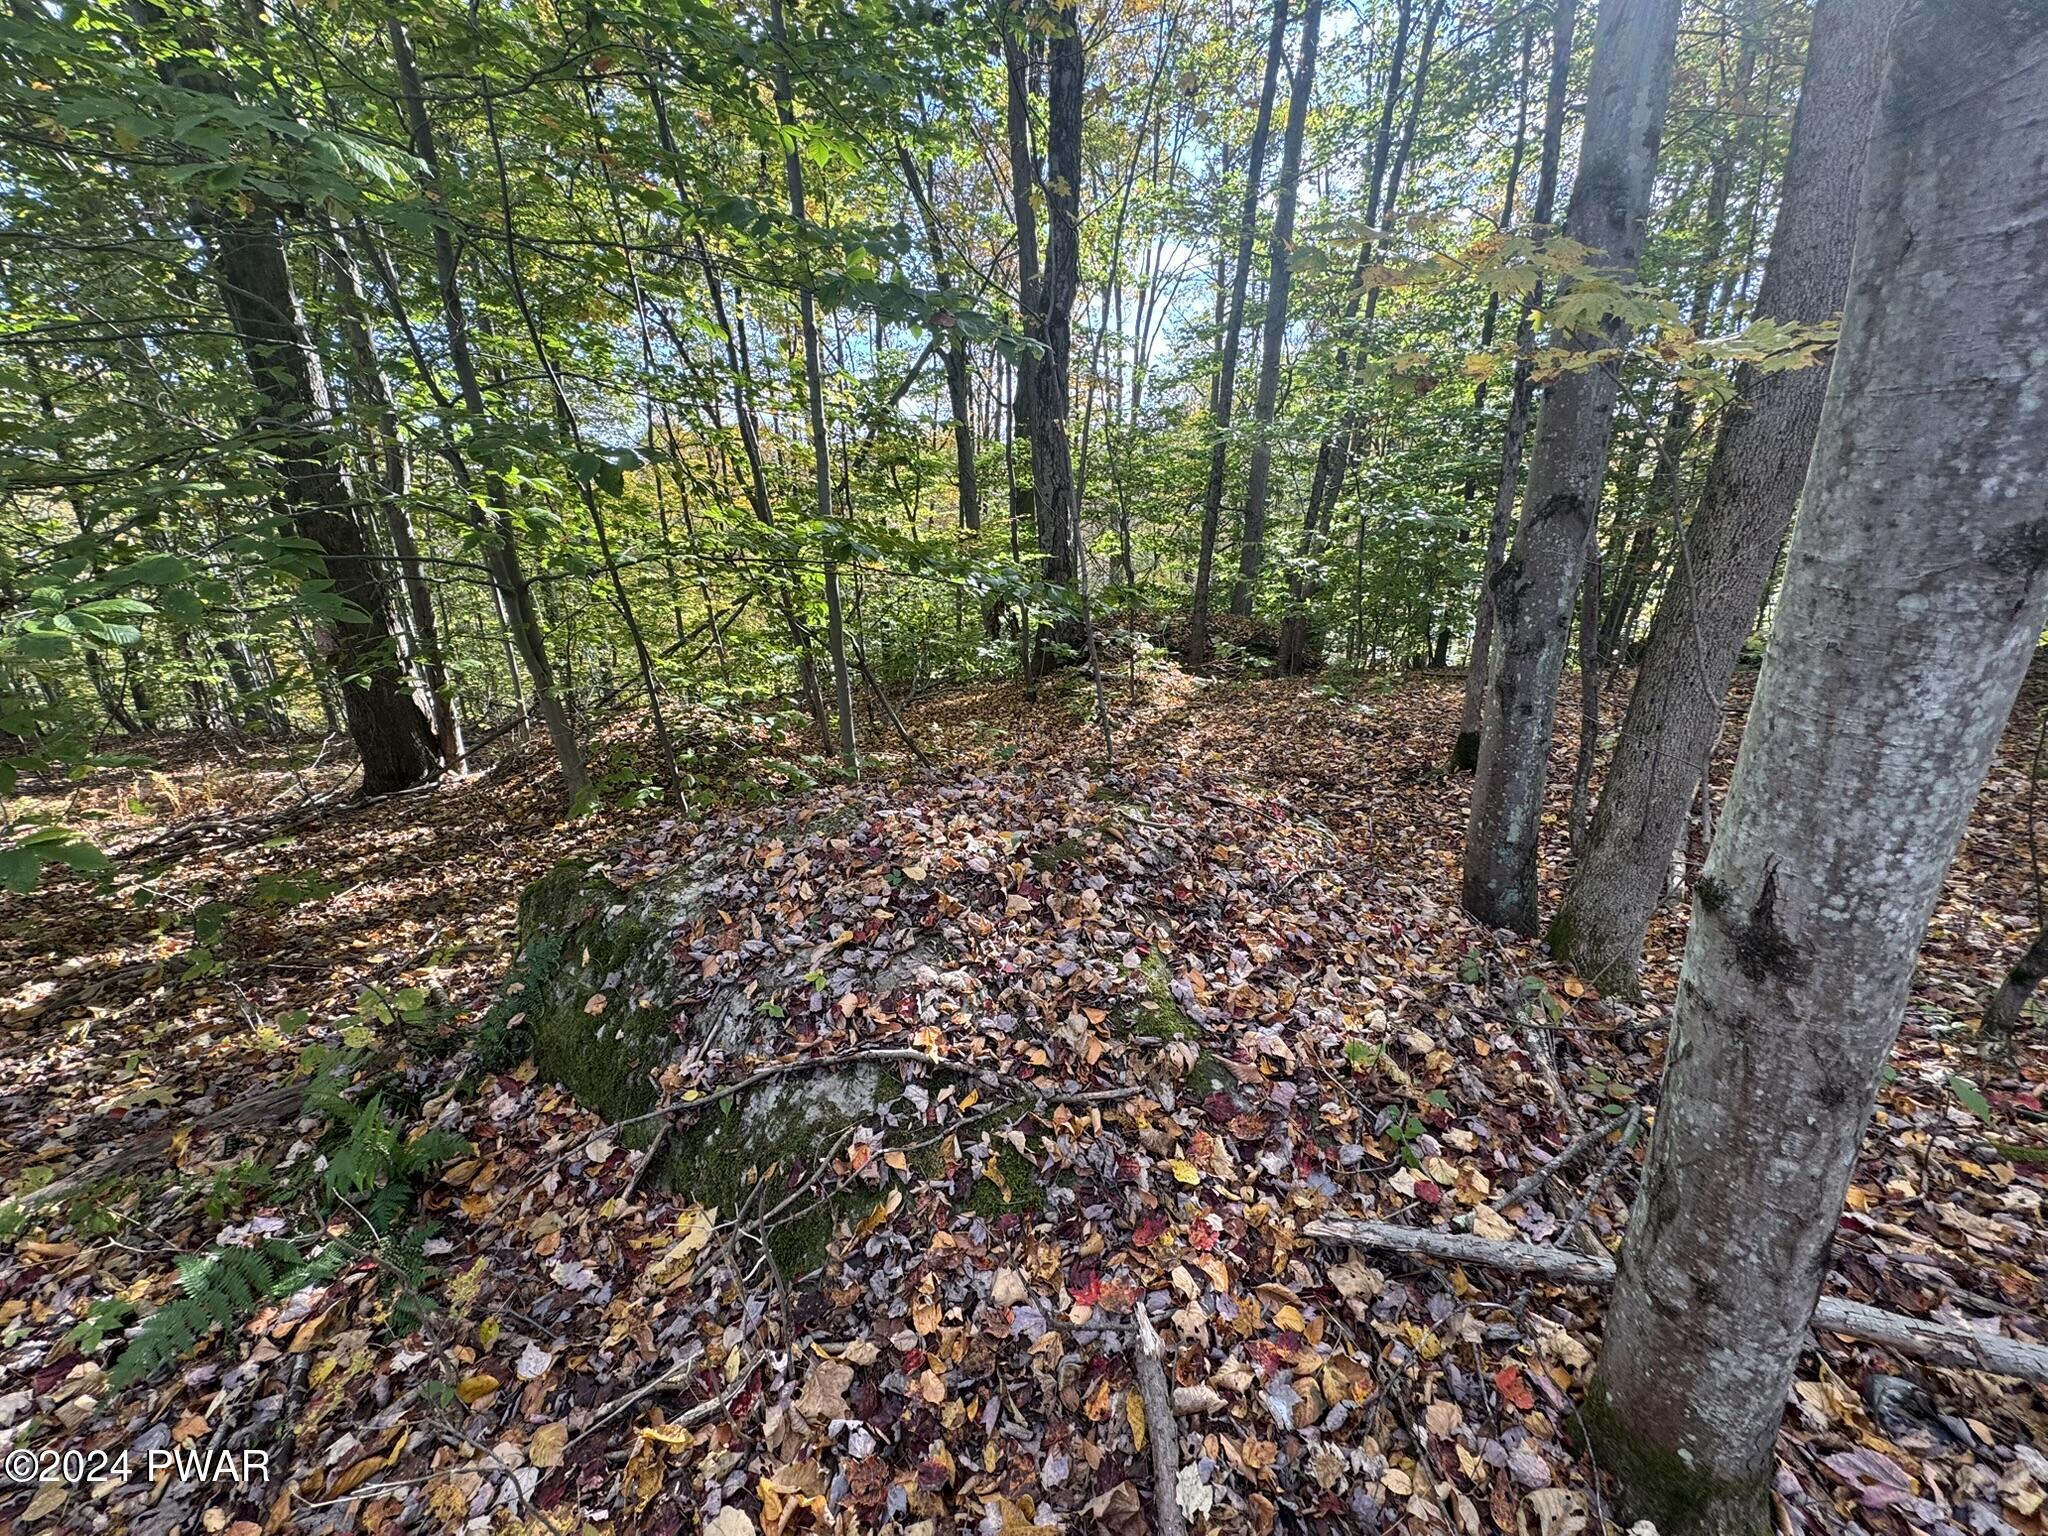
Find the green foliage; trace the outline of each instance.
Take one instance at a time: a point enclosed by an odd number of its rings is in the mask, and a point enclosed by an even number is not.
[[[349,1244],[329,1242],[308,1256],[292,1243],[272,1238],[250,1247],[218,1247],[180,1258],[177,1268],[182,1295],[166,1302],[142,1322],[108,1372],[109,1385],[116,1389],[137,1383],[196,1348],[202,1338],[217,1328],[230,1329],[262,1303],[330,1279],[353,1256]],[[94,1345],[111,1329],[101,1327]]]
[[[1973,1080],[1960,1074],[1950,1074],[1947,1080],[1947,1088],[1952,1097],[1967,1111],[1984,1125],[1989,1126],[1995,1124],[1995,1112],[1980,1088]]]

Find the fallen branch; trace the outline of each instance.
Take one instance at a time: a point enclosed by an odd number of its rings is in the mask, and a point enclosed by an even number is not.
[[[1814,1328],[1881,1345],[1897,1353],[1943,1366],[1981,1370],[2048,1385],[2048,1346],[1978,1332],[1968,1327],[1913,1318],[1852,1301],[1822,1296],[1813,1315]],[[1565,1253],[1553,1248],[1347,1218],[1320,1218],[1304,1224],[1304,1234],[1326,1242],[1403,1253],[1604,1290],[1612,1287],[1615,1271],[1613,1261]]]
[[[1584,1223],[1592,1204],[1603,1186],[1632,1146],[1641,1123],[1641,1106],[1631,1107],[1618,1140],[1597,1165],[1586,1188],[1564,1218],[1561,1228],[1563,1235],[1576,1238],[1582,1251],[1601,1258],[1605,1253],[1597,1234]]]
[[[1527,1175],[1501,1198],[1493,1202],[1493,1209],[1500,1213],[1537,1195],[1546,1182],[1566,1171],[1596,1145],[1614,1132],[1615,1126],[1603,1121],[1587,1128],[1569,1141],[1563,1149]]]
[[[875,1047],[854,1049],[819,1057],[802,1058],[771,1064],[699,1098],[679,1100],[635,1119],[691,1116],[769,1080],[792,1073],[829,1070],[866,1063],[912,1064],[972,1079],[988,1090],[1002,1089],[1049,1104],[1075,1106],[1124,1099],[1146,1091],[1144,1085],[1134,1084],[1106,1089],[1071,1092],[1050,1092],[1033,1082],[1009,1076],[992,1069],[954,1061],[916,1049]],[[634,1122],[618,1121],[614,1129]]]
[[[1178,1423],[1163,1362],[1163,1343],[1142,1303],[1134,1309],[1136,1330],[1132,1347],[1133,1365],[1143,1406],[1153,1470],[1156,1529],[1160,1536],[1186,1536],[1187,1525],[1178,1500],[1179,1471]]]

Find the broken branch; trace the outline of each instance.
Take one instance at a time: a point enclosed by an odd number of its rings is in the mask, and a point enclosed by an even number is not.
[[[1948,1367],[1982,1370],[2048,1385],[2048,1346],[1982,1333],[1962,1325],[1932,1322],[1841,1299],[1822,1296],[1812,1319],[1815,1328],[1884,1346],[1897,1353]],[[1320,1218],[1304,1224],[1303,1233],[1320,1240],[1533,1276],[1604,1291],[1612,1286],[1616,1270],[1611,1260],[1567,1254],[1554,1248],[1347,1218]]]

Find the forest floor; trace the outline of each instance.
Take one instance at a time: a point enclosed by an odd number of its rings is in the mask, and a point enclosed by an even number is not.
[[[1468,782],[1441,772],[1458,714],[1458,681],[1210,682],[1157,666],[1115,683],[1118,766],[1105,772],[1079,690],[965,689],[922,702],[908,719],[940,771],[885,758],[867,781],[796,788],[798,745],[767,730],[693,719],[695,808],[617,808],[572,821],[539,747],[511,751],[483,775],[364,805],[345,800],[346,770],[286,753],[228,763],[197,742],[154,743],[156,770],[100,774],[68,799],[118,857],[113,880],[0,900],[0,1195],[0,1435],[41,1453],[53,1480],[0,1489],[0,1529],[31,1531],[980,1531],[1153,1531],[1147,1422],[1131,1369],[1132,1308],[1162,1292],[1183,1470],[1175,1497],[1206,1531],[1443,1529],[1573,1536],[1608,1524],[1601,1480],[1570,1440],[1569,1414],[1598,1342],[1599,1301],[1581,1290],[1319,1246],[1302,1225],[1331,1213],[1553,1241],[1578,1213],[1611,1246],[1624,1224],[1640,1144],[1502,1217],[1489,1204],[1588,1123],[1653,1104],[1684,910],[1659,919],[1644,1006],[1603,1001],[1533,946],[1476,927],[1455,899]],[[710,851],[751,899],[727,925],[832,947],[886,923],[950,925],[957,969],[890,994],[792,998],[787,1057],[873,1045],[932,1047],[1018,1089],[1015,1103],[951,1075],[924,1077],[911,1122],[856,1137],[819,1173],[872,1205],[814,1279],[785,1284],[741,1210],[703,1211],[684,1192],[635,1188],[640,1155],[523,1062],[477,1080],[465,1048],[506,983],[519,890],[565,857],[630,880]],[[2048,1342],[2048,1054],[2037,1022],[2016,1063],[1982,1060],[1972,1029],[1982,996],[2035,921],[2028,781],[2044,687],[2018,711],[1938,913],[1838,1237],[1833,1292]],[[2043,1532],[2048,1393],[1991,1376],[1911,1367],[1827,1334],[1803,1358],[1775,1499],[1783,1531]],[[304,1102],[308,1046],[368,1050],[387,1098],[469,1144],[425,1179],[423,1273],[371,1256],[205,1334],[196,1350],[119,1389],[107,1372],[141,1319],[178,1292],[180,1256],[308,1232],[305,1170],[336,1153],[332,1122]],[[271,1469],[163,1467],[163,1453],[270,1451]],[[629,776],[639,748],[619,730],[597,743],[600,776]],[[1558,815],[1545,872],[1567,869]],[[1569,728],[1552,779],[1569,780]]]

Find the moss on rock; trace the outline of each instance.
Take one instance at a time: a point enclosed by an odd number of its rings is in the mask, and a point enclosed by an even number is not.
[[[615,1121],[642,1113],[656,1101],[653,1077],[675,1042],[676,993],[668,972],[669,927],[654,920],[666,892],[626,891],[574,864],[563,864],[526,891],[520,901],[520,936],[528,953],[541,944],[557,950],[552,971],[529,981],[525,1009],[537,1069],[545,1076],[568,1087],[579,1101]],[[634,1126],[643,1144],[652,1131]]]
[[[720,891],[708,862],[625,889],[575,863],[559,865],[521,896],[519,920],[522,959],[505,1003],[523,1012],[537,1070],[611,1121],[643,1115],[658,1102],[657,1076],[688,1037],[741,1062],[779,1055],[774,1014],[755,1003],[795,975],[763,977],[759,993],[733,983],[707,998],[684,989],[695,973],[674,963],[675,938],[709,909]],[[898,1076],[871,1063],[785,1072],[673,1126],[651,1181],[729,1214],[745,1205],[765,1218],[814,1175],[856,1125],[881,1123],[904,1090]],[[835,1220],[860,1206],[862,1193],[822,1199],[804,1192],[768,1221],[771,1247],[788,1275],[816,1269]],[[877,969],[868,985],[878,992],[906,984],[937,952],[916,946]],[[626,1130],[628,1144],[646,1146],[657,1132],[653,1121]]]

